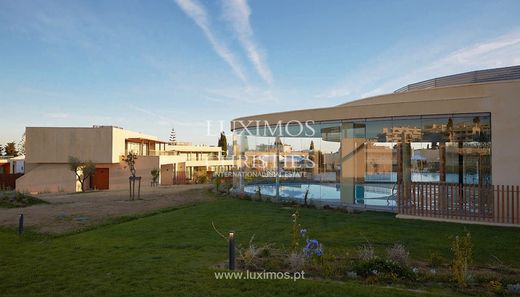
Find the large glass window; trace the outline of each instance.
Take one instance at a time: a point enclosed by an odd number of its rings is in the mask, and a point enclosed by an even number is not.
[[[395,205],[396,182],[400,181],[417,182],[439,182],[477,184],[491,184],[491,121],[489,113],[478,113],[378,118],[301,124],[294,122],[289,124],[236,131],[238,148],[232,150],[240,153],[242,172],[251,172],[262,173],[252,176],[244,175],[241,182],[249,193],[256,193],[260,187],[262,194],[284,197],[334,200],[345,203],[361,203],[385,206]]]

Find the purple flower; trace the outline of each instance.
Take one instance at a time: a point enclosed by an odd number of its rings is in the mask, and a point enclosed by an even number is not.
[[[300,231],[300,235],[302,238],[305,237],[306,233],[307,233],[307,229],[301,229]]]
[[[303,249],[304,254],[307,256],[314,254],[319,257],[321,257],[323,253],[321,245],[316,239],[307,239],[307,244]]]

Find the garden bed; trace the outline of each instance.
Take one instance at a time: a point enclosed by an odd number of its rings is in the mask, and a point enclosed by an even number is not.
[[[454,234],[451,241],[452,258],[445,258],[434,252],[425,261],[411,260],[410,253],[402,243],[395,243],[386,247],[383,252],[378,253],[372,244],[368,241],[354,249],[340,249],[336,248],[328,249],[310,235],[310,230],[302,227],[299,222],[300,217],[299,206],[293,206],[294,211],[292,215],[292,243],[290,247],[278,246],[272,242],[258,245],[254,242],[254,234],[250,239],[248,245],[238,247],[236,263],[238,270],[253,272],[282,272],[295,273],[304,271],[306,279],[330,280],[339,281],[356,281],[362,284],[391,286],[408,290],[443,288],[450,288],[456,293],[475,295],[520,295],[520,270],[504,264],[501,260],[495,257],[494,264],[487,266],[472,265],[472,254],[473,246],[469,232],[460,235]],[[227,269],[227,263],[220,263],[216,268]]]
[[[25,207],[38,204],[49,204],[46,201],[21,193],[13,191],[6,192],[0,192],[0,208],[14,208]]]

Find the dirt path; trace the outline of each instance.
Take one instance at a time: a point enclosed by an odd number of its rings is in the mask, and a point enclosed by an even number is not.
[[[116,191],[100,191],[85,193],[65,194],[61,193],[55,194],[42,194],[35,197],[46,201],[51,204],[41,204],[23,208],[0,208],[0,226],[17,227],[19,214],[24,213],[25,226],[40,232],[51,233],[61,233],[73,231],[104,222],[108,219],[122,216],[146,213],[163,208],[179,206],[213,199],[208,192],[209,185],[175,185],[177,186],[150,188],[143,188],[140,200],[130,201],[126,190]]]

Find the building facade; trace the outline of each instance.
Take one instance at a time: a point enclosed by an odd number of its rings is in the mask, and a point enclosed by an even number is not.
[[[518,185],[520,173],[519,135],[520,127],[520,66],[478,71],[434,79],[404,87],[393,93],[362,99],[331,107],[283,112],[251,116],[235,119],[231,123],[234,134],[234,150],[241,161],[241,173],[234,181],[235,191],[254,193],[260,189],[264,195],[278,195],[288,197],[320,199],[352,204],[395,206],[396,185],[400,183],[429,182],[484,186],[493,184]],[[249,173],[266,169],[252,166],[250,160],[257,155],[265,155],[268,151],[277,152],[278,157],[272,157],[280,177],[276,179],[251,178]],[[291,155],[302,155],[297,167],[288,168],[284,162],[285,156],[276,150],[279,145],[290,146]],[[285,174],[291,170],[294,174]]]
[[[93,161],[96,165],[96,172],[87,182],[86,188],[97,189],[127,189],[130,171],[123,159],[129,152],[137,153],[136,168],[136,175],[142,177],[142,187],[150,186],[152,181],[151,170],[156,169],[160,170],[159,184],[170,185],[176,182],[192,181],[196,182],[197,178],[215,172],[232,169],[233,161],[225,158],[220,147],[200,146],[195,146],[188,143],[179,143],[173,144],[160,140],[156,137],[111,126],[96,126],[92,127],[26,127],[25,160],[25,174],[16,180],[16,190],[24,192],[72,192],[80,190],[80,186],[76,179],[75,175],[69,168],[69,157],[76,157],[83,161]]]

